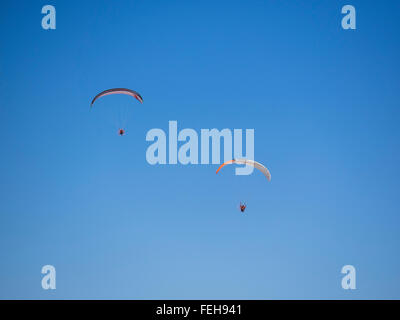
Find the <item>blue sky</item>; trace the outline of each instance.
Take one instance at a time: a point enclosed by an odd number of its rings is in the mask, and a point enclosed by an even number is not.
[[[400,159],[399,62],[400,5],[398,1],[231,1],[4,1],[0,15],[0,298],[49,299],[359,299],[400,299],[399,222]],[[247,176],[235,176],[233,166],[216,175],[217,165],[149,165],[146,161],[146,132],[153,128],[168,129],[168,120],[178,120],[178,129],[227,128],[255,128],[255,158],[271,169],[272,181],[268,183],[259,171]],[[139,91],[144,99],[143,106],[124,96],[106,97],[90,112],[90,101],[99,91],[114,87],[126,87]],[[128,105],[127,135],[121,138],[108,120],[114,109]],[[41,267],[48,263],[57,269],[57,289],[46,291],[41,288]],[[341,7],[346,4],[353,4],[357,11],[357,30],[341,29]],[[341,267],[348,264],[355,265],[357,272],[357,290],[341,289]],[[58,28],[46,31],[41,28],[41,7],[47,4],[55,5]],[[240,199],[248,202],[247,214],[243,215],[236,209]]]

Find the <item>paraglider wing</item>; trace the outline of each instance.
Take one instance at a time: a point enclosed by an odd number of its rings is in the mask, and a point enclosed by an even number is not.
[[[266,177],[268,180],[269,182],[271,179],[271,175],[269,171],[265,166],[260,163],[253,160],[245,159],[232,159],[234,160],[230,160],[224,163],[217,169],[216,173],[217,173],[226,165],[236,163],[236,164],[245,165],[250,165],[256,168],[262,172]]]
[[[91,103],[91,107],[97,99],[104,96],[114,94],[124,94],[129,95],[135,98],[141,103],[143,103],[143,100],[140,94],[137,92],[133,90],[124,88],[116,88],[112,89],[109,89],[101,92],[94,97]]]

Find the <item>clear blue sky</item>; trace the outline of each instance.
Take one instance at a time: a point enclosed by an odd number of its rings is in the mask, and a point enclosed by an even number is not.
[[[197,298],[258,299],[321,299],[400,298],[399,217],[400,163],[400,90],[399,85],[400,57],[400,1],[216,1],[3,1],[0,22],[0,298],[77,299],[96,298],[147,299]],[[168,120],[177,120],[179,129],[255,128],[255,158],[269,167],[272,175],[271,184],[258,171],[249,176],[235,176],[233,166],[216,175],[217,165],[177,165],[151,166],[146,161],[146,132],[153,128],[168,129]],[[89,102],[99,91],[115,87],[127,87],[142,93],[143,105],[124,97],[106,97],[90,112]],[[131,106],[126,136],[121,138],[107,120],[109,109],[126,103]],[[48,292],[41,288],[41,267],[47,264],[55,265],[57,272],[57,290]],[[357,272],[357,291],[346,291],[341,288],[341,267],[347,264],[355,265]],[[357,12],[357,30],[347,31],[341,29],[341,7],[346,4],[355,5]],[[46,31],[41,28],[41,7],[47,4],[55,5],[57,12],[57,30]],[[240,199],[248,202],[247,214],[243,215],[236,209]]]

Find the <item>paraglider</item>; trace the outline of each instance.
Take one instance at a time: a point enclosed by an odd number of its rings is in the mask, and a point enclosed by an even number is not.
[[[245,159],[232,159],[234,160],[230,160],[224,163],[217,169],[216,173],[217,173],[226,165],[236,163],[234,164],[245,165],[249,165],[254,167],[262,172],[268,180],[269,182],[271,179],[271,175],[269,171],[265,166],[260,163],[253,160]]]
[[[136,99],[141,103],[143,103],[143,99],[139,93],[133,90],[124,88],[113,88],[115,89],[111,89],[105,90],[96,95],[91,102],[91,109],[96,100],[102,97],[109,95],[118,94],[122,94],[130,96]],[[118,131],[119,135],[122,136],[125,134],[125,130],[121,128]]]
[[[245,159],[234,159],[232,160],[226,161],[225,163],[221,164],[219,168],[217,169],[216,174],[225,166],[229,164],[230,164],[249,165],[255,167],[263,173],[269,182],[271,179],[271,175],[269,171],[265,166],[260,163],[253,160]],[[239,209],[243,214],[247,206],[246,203],[244,203],[240,202]]]

